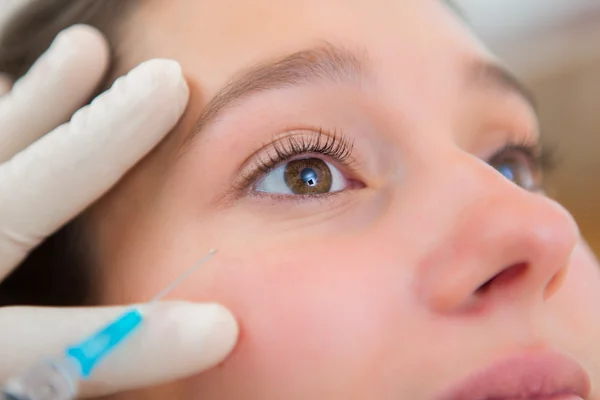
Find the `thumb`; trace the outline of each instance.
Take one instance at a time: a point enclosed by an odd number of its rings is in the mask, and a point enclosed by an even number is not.
[[[141,328],[104,360],[99,365],[90,379],[82,385],[82,396],[97,396],[169,382],[209,369],[223,360],[235,346],[238,333],[237,323],[230,312],[219,304],[198,304],[183,302],[166,302],[138,307],[145,317]],[[130,307],[77,308],[55,308],[9,307],[0,309],[0,354],[2,354],[0,368],[0,382],[4,382],[13,375],[21,373],[45,357],[60,356],[66,347],[82,340],[116,318]]]

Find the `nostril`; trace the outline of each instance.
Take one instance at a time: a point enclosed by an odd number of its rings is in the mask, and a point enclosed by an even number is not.
[[[503,270],[499,273],[494,276],[483,284],[474,292],[478,295],[486,294],[492,287],[501,287],[510,285],[525,273],[528,264],[524,262],[513,265]]]
[[[562,287],[563,284],[566,279],[567,273],[567,268],[562,268],[558,273],[554,275],[546,287],[544,293],[544,300],[547,300]]]
[[[478,295],[481,295],[486,293],[490,287],[492,282],[495,279],[493,278],[486,282],[477,289],[475,293]]]

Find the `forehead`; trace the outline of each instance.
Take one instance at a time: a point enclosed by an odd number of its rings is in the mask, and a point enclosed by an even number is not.
[[[482,54],[485,50],[444,2],[434,0],[176,0],[167,2],[153,0],[141,3],[127,29],[122,53],[126,54],[120,69],[125,71],[145,59],[156,57],[176,58],[193,80],[199,80],[208,96],[215,93],[235,74],[251,65],[279,58],[320,44],[325,41],[366,52],[376,68],[387,69],[392,73],[415,71],[415,65],[423,74],[422,65],[452,68],[448,60],[471,59]]]

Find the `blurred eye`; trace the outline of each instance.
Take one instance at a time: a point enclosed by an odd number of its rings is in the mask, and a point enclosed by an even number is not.
[[[345,178],[339,170],[329,163],[318,158],[305,158],[287,162],[275,168],[265,175],[256,185],[255,190],[261,192],[276,194],[301,195],[318,195],[341,191],[347,189],[347,183]]]
[[[492,158],[489,164],[493,167],[506,178],[522,188],[532,191],[539,190],[541,186],[541,168],[538,160],[531,149],[525,148],[508,148],[502,151]]]

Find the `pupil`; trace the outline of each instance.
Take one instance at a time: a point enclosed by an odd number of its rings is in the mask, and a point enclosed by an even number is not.
[[[504,176],[508,179],[514,182],[515,180],[514,172],[510,166],[506,164],[502,164],[497,170]]]
[[[301,174],[301,179],[309,186],[313,187],[313,186],[317,185],[317,173],[311,168],[305,168],[301,171],[300,176]]]

